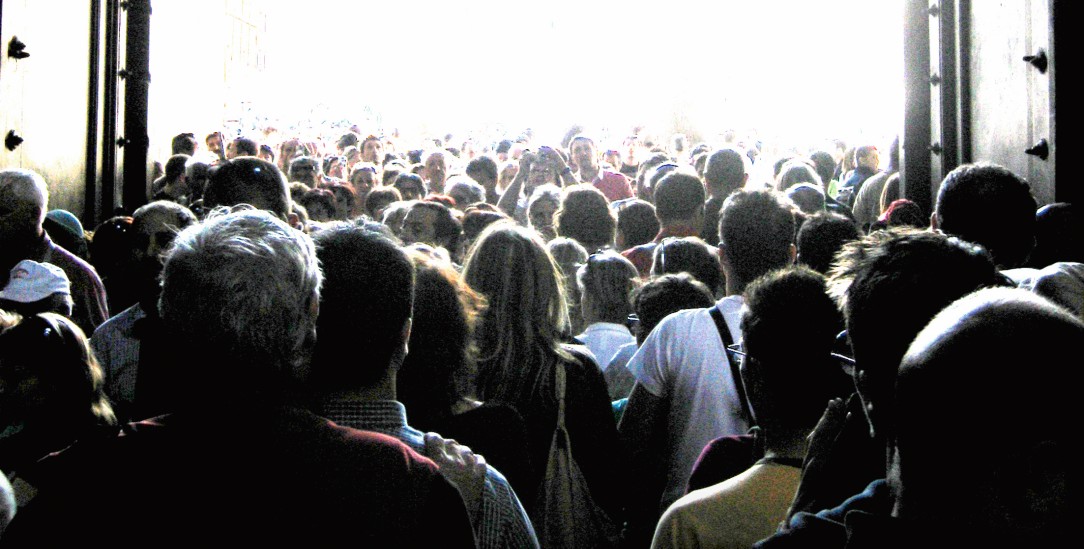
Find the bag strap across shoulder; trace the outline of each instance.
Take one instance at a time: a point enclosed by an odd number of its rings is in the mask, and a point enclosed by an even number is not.
[[[555,379],[555,392],[558,404],[557,429],[565,430],[565,406],[566,384],[566,377],[565,366],[559,362],[556,366]]]
[[[747,421],[751,422],[752,416],[748,403],[744,386],[740,373],[738,365],[735,360],[731,359],[728,348],[735,343],[726,321],[720,309],[718,304],[709,309],[710,315],[715,323],[724,346],[724,354],[730,367],[732,377],[741,406],[741,411],[742,415]]]

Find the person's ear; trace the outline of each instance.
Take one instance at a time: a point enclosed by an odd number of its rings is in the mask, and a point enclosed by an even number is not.
[[[717,248],[720,261],[720,268],[724,278],[724,280],[728,280],[732,275],[732,269],[733,267],[730,261],[726,245],[720,241]]]
[[[723,266],[724,270],[731,268],[727,248],[724,243],[720,242],[717,247],[720,264]]]
[[[855,368],[853,378],[855,387],[862,404],[862,409],[867,418],[867,422],[870,427],[870,435],[873,439],[876,435],[873,418],[874,409],[874,405],[870,399],[870,396],[873,391],[868,374],[864,369]]]
[[[314,294],[311,299],[309,309],[310,316],[315,320],[319,315],[319,298],[318,294]]]
[[[789,259],[788,264],[795,264],[797,257],[797,248],[795,244],[791,243],[788,248],[788,255]]]
[[[939,220],[935,211],[930,217],[930,229],[935,232],[939,232]]]
[[[407,355],[409,351],[408,344],[410,337],[412,329],[412,318],[408,318],[404,325],[400,336],[402,340],[402,352],[403,356]]]

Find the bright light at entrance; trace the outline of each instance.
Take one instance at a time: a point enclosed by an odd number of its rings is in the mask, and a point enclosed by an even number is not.
[[[271,121],[281,128],[303,121],[347,120],[387,131],[395,128],[432,134],[502,131],[517,133],[529,126],[543,139],[557,139],[573,123],[620,140],[633,126],[644,125],[663,134],[679,130],[706,140],[717,140],[726,129],[804,144],[834,137],[887,144],[902,119],[902,75],[901,12],[899,2],[858,0],[822,2],[767,0],[750,2],[679,0],[645,3],[610,0],[560,0],[521,4],[498,0],[366,2],[315,0],[285,3],[226,1],[227,11],[266,22],[266,31],[259,33],[233,18],[202,33],[223,1],[156,2],[152,38],[152,129],[169,136],[192,123],[192,116],[166,112],[160,100],[173,70],[189,80],[213,84],[183,88],[193,104],[222,107],[221,123],[229,130]],[[258,60],[254,69],[219,69],[215,48],[238,48],[229,41],[245,43],[242,54]],[[189,48],[170,47],[171,36],[183,36]],[[211,124],[217,113],[201,113]],[[182,62],[183,70],[162,66]]]

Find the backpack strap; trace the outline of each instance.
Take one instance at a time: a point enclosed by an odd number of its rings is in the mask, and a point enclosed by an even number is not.
[[[557,429],[565,430],[565,408],[566,378],[565,365],[558,361],[556,365],[555,380],[555,391],[558,403]]]
[[[734,342],[733,338],[723,315],[717,304],[709,309],[710,314],[716,326],[724,346],[724,354],[730,367],[732,377],[739,401],[740,401],[742,417],[751,423],[752,415],[749,407],[743,382],[740,373],[738,365],[735,360],[731,359],[728,349]]]

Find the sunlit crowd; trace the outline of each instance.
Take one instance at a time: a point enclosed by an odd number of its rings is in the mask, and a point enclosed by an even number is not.
[[[71,212],[49,208],[49,182],[30,169],[0,171],[0,544],[50,546],[95,540],[120,546],[172,543],[530,547],[797,547],[1034,546],[1064,542],[1076,487],[1068,461],[1071,374],[1084,329],[1084,229],[1072,203],[1037,204],[1027,181],[992,160],[956,167],[940,183],[931,212],[910,199],[897,144],[833,141],[790,148],[728,133],[712,143],[635,128],[616,141],[577,128],[551,143],[523,134],[484,140],[443,137],[411,140],[351,126],[300,137],[272,129],[245,135],[179,133],[149,186],[146,203],[85,228]]]

